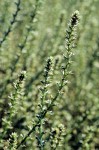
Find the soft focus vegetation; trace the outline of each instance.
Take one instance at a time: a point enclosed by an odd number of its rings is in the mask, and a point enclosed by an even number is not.
[[[0,0],[0,80],[0,150],[79,150],[99,150],[99,75],[99,0],[12,0]]]

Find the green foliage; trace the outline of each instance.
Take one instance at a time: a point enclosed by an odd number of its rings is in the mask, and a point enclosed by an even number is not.
[[[0,3],[0,79],[1,77],[0,84],[0,149],[3,150],[48,150],[99,150],[99,82],[98,78],[99,74],[99,34],[98,36],[99,24],[98,19],[99,13],[98,9],[99,5],[99,0],[78,1],[76,0],[30,0],[16,0],[12,1],[8,0],[1,0]]]

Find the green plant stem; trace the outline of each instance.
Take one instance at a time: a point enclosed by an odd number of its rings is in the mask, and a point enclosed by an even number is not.
[[[34,132],[36,128],[39,124],[39,121],[36,122],[36,123],[28,133],[24,138],[18,145],[16,149],[18,149],[26,140],[32,133],[33,132]]]
[[[1,41],[0,42],[0,47],[1,47],[4,41],[5,41],[12,29],[13,25],[16,21],[17,16],[19,11],[20,11],[20,6],[21,0],[17,0],[19,1],[15,3],[16,5],[16,10],[14,14],[13,13],[13,17],[7,30],[4,34],[4,35]]]
[[[56,95],[52,100],[52,102],[48,107],[46,110],[43,110],[41,118],[43,119],[39,120],[38,120],[32,128],[27,134],[22,141],[18,144],[17,149],[21,146],[32,133],[33,132],[35,131],[36,127],[37,127],[41,124],[42,124],[41,120],[44,119],[44,118],[49,110],[52,108],[54,103],[58,97],[60,93],[58,92],[62,90],[64,81],[62,78],[60,89],[59,87],[59,90]],[[40,129],[40,133],[42,130],[43,129]],[[64,75],[65,77],[65,74]],[[41,150],[42,150],[42,149],[41,148]]]

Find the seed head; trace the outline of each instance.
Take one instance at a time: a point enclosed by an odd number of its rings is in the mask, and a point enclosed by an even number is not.
[[[75,11],[73,15],[72,16],[71,21],[71,25],[72,27],[76,25],[77,25],[77,24],[79,20],[79,11]]]

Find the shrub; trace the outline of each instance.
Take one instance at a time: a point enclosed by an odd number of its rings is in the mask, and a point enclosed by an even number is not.
[[[34,150],[95,150],[99,150],[99,141],[98,143],[99,135],[99,108],[98,99],[99,95],[98,88],[99,83],[98,79],[99,73],[98,74],[99,64],[98,60],[99,58],[99,41],[98,30],[99,26],[98,19],[98,7],[99,5],[98,0],[83,1],[49,0],[31,0],[25,1],[19,0],[15,0],[15,3],[10,1],[1,0],[0,11],[1,9],[0,18],[0,76],[2,80],[0,82],[0,137],[0,149],[9,150],[25,149]]]

